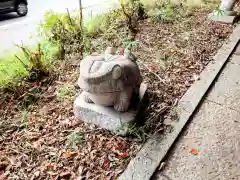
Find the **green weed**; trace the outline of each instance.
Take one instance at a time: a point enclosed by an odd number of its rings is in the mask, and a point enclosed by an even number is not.
[[[59,44],[60,48],[60,57],[63,58],[65,57],[65,54],[76,53],[77,53],[81,50],[82,42],[82,35],[83,37],[82,31],[80,27],[80,22],[78,16],[72,16],[71,17],[69,13],[56,13],[52,11],[47,11],[45,14],[44,18],[44,22],[39,25],[38,30],[40,36],[44,38],[44,39],[54,43]]]
[[[102,33],[103,33],[108,30],[109,26],[109,22],[108,15],[106,12],[105,14],[101,14],[97,15],[96,16],[92,18],[84,24],[84,29],[85,33],[84,34],[89,37],[93,37],[97,36]]]
[[[135,124],[130,125],[127,130],[128,134],[131,135],[132,135],[138,138],[139,141],[143,141],[143,142],[147,139],[149,138],[149,134],[147,134],[144,128],[144,126],[140,126],[134,123]]]
[[[0,87],[8,87],[15,86],[18,84],[19,80],[29,75],[29,72],[26,66],[30,66],[29,67],[33,66],[27,57],[24,53],[24,52],[19,49],[18,51],[5,56],[5,58],[4,59],[0,59]],[[41,46],[41,51],[42,53],[41,60],[45,66],[49,65],[54,63],[56,54],[57,54],[58,50],[58,45],[46,41],[42,41],[40,42]],[[32,46],[34,47],[24,47],[28,49],[28,52],[36,52],[38,48],[37,46]]]
[[[154,21],[154,22],[161,23],[168,23],[173,22],[173,21],[178,19],[181,15],[180,8],[180,6],[175,3],[173,3],[170,1],[156,1],[154,7],[153,5],[147,8],[148,9],[147,13],[150,19]]]
[[[83,134],[79,132],[74,131],[72,132],[68,135],[67,140],[66,146],[68,147],[72,147],[73,148],[77,146],[77,145],[83,141],[84,136]]]
[[[21,126],[25,128],[29,127],[28,126],[28,120],[29,112],[26,110],[25,109],[22,113],[22,117],[21,122],[22,123]]]
[[[128,48],[133,48],[138,46],[136,45],[138,45],[136,41],[125,41],[127,42],[123,42],[123,47]]]
[[[69,100],[73,100],[76,94],[75,88],[74,85],[69,84],[66,84],[62,85],[58,88],[57,93],[57,99],[60,101]]]

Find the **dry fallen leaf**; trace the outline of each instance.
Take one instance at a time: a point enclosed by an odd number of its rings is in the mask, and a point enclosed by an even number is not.
[[[8,176],[10,173],[10,171],[6,171],[6,172],[0,175],[0,180],[8,180]]]
[[[0,180],[8,180],[8,179],[7,175],[3,174],[1,175],[0,176]]]
[[[47,171],[55,171],[57,168],[57,164],[55,163],[49,163],[45,164],[42,168],[42,171],[46,170]]]
[[[33,121],[34,117],[33,115],[29,115],[27,118],[29,122]]]
[[[44,107],[40,109],[39,112],[41,116],[46,116],[48,114],[49,110],[48,106],[44,105],[46,106],[42,106]]]
[[[61,156],[64,158],[68,158],[72,157],[78,153],[70,151],[64,151],[66,152],[62,152]]]
[[[196,155],[197,155],[201,152],[199,150],[195,149],[191,149],[191,154]]]
[[[123,158],[123,159],[129,157],[129,153],[127,152],[125,152],[125,153],[120,156]]]
[[[75,120],[65,119],[66,120],[62,121],[62,125],[68,127],[74,127],[79,124],[79,121],[78,121],[74,119]]]
[[[78,169],[78,173],[77,171],[79,177],[80,176],[83,174],[84,170],[84,166],[79,166]]]
[[[0,162],[0,170],[5,170],[9,163],[6,161],[2,161],[4,162]]]
[[[110,168],[110,159],[109,161],[108,157],[106,157],[104,163],[104,167],[106,170]]]
[[[35,171],[31,178],[31,180],[33,180],[39,177],[41,172],[40,171],[36,171],[36,173]]]
[[[32,147],[35,149],[40,150],[42,142],[38,140],[38,141],[33,142]]]
[[[71,172],[67,171],[68,172],[62,172],[60,175],[60,177],[65,178],[71,176]]]

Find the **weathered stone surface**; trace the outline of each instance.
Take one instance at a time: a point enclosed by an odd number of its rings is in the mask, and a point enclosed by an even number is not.
[[[240,53],[240,46],[237,46],[236,50],[235,50],[234,54],[238,56],[233,57],[235,58],[235,61],[237,58],[239,63]]]
[[[86,102],[93,103],[104,106],[112,106],[118,111],[123,112],[127,111],[131,103],[132,97],[133,92],[139,91],[139,87],[142,82],[142,77],[140,73],[140,70],[136,62],[136,58],[131,52],[130,50],[126,49],[122,52],[117,53],[117,48],[109,47],[105,52],[105,54],[99,55],[96,54],[85,57],[81,62],[80,67],[80,75],[78,83],[81,89],[85,92],[83,97]]]
[[[236,16],[222,15],[220,15],[210,14],[209,17],[210,20],[217,21],[228,24],[233,24],[236,18]]]
[[[212,102],[204,101],[199,111],[191,122],[187,130],[181,138],[169,156],[169,159],[165,162],[166,164],[162,171],[156,174],[153,180],[162,180],[162,178],[167,177],[172,180],[210,180],[214,179],[219,180],[236,180],[240,179],[240,153],[239,155],[240,147],[240,113],[236,111]],[[192,148],[199,150],[199,154],[195,155],[191,153]]]
[[[84,99],[84,95],[85,91],[75,100],[74,105],[74,113],[76,118],[83,121],[88,123],[92,123],[102,128],[107,129],[113,132],[118,134],[125,135],[127,132],[129,126],[135,119],[137,115],[139,109],[138,108],[140,107],[134,107],[130,108],[130,110],[126,112],[120,112],[116,111],[113,107],[107,107],[91,103],[87,103]],[[147,89],[147,85],[146,84],[142,83],[140,87],[139,97],[140,101],[143,100],[145,94]]]
[[[240,104],[240,77],[239,79],[240,66],[237,64],[228,63],[224,71],[221,75],[219,81],[216,82],[213,89],[208,97],[208,100],[213,101],[217,103],[222,104],[228,107],[230,107],[234,109],[239,110]]]

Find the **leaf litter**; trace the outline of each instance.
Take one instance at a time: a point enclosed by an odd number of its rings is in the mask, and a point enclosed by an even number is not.
[[[98,128],[94,126],[77,121],[74,117],[73,110],[73,101],[74,97],[58,98],[56,93],[59,86],[66,84],[74,85],[77,79],[74,78],[79,69],[68,66],[61,70],[61,74],[44,82],[32,84],[28,84],[14,92],[1,92],[1,97],[5,101],[1,101],[0,108],[1,115],[0,120],[0,179],[89,179],[114,179],[123,172],[129,162],[141,148],[141,142],[137,141],[132,137],[122,137],[114,135],[107,131]],[[145,20],[141,20],[138,33],[135,39],[138,45],[135,51],[139,58],[139,64],[145,80],[148,85],[148,105],[145,113],[146,127],[154,132],[162,130],[162,122],[169,117],[175,117],[175,115],[171,110],[193,82],[199,79],[199,75],[206,65],[211,61],[213,56],[223,43],[232,31],[233,26],[205,20],[209,11],[199,9],[192,12],[192,14],[172,23],[156,23]],[[37,95],[37,100],[31,95],[31,99],[27,99],[30,89],[37,85],[38,90]],[[21,101],[35,101],[23,111],[26,106]]]

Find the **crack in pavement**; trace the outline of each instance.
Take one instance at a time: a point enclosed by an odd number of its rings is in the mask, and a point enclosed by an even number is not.
[[[223,106],[227,108],[236,112],[240,113],[240,111],[237,110],[228,106],[225,104],[220,103],[210,100],[206,98],[205,101],[213,103],[218,105]]]

